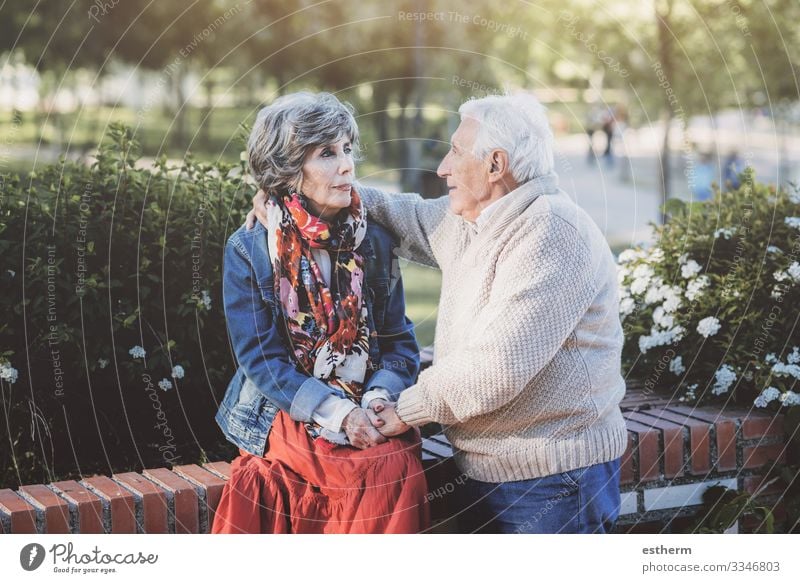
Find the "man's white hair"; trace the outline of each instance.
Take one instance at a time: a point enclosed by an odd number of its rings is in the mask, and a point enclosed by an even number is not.
[[[546,108],[530,93],[516,93],[503,95],[493,95],[477,99],[472,99],[462,104],[459,109],[462,119],[466,117],[476,119],[480,124],[473,148],[473,154],[480,159],[484,158],[494,149],[501,149],[507,151],[509,158],[510,170],[515,181],[521,184],[539,176],[550,173],[554,170],[553,135],[546,114]]]

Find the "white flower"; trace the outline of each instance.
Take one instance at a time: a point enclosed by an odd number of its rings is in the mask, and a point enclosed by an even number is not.
[[[779,247],[771,245],[766,248],[767,253],[782,253],[782,251]]]
[[[211,308],[211,299],[210,294],[207,290],[203,290],[201,293],[201,300],[206,310],[210,310]]]
[[[703,295],[703,291],[709,284],[709,278],[705,274],[690,281],[687,286],[686,296],[691,302]]]
[[[779,299],[781,298],[783,294],[782,290],[780,286],[776,285],[773,289],[771,293],[771,297],[774,299]]]
[[[795,261],[789,266],[788,270],[788,275],[792,278],[794,282],[800,282],[800,263]]]
[[[666,329],[672,328],[674,321],[672,316],[666,313],[662,306],[658,306],[654,311],[653,316],[653,320],[656,325],[661,328]]]
[[[659,331],[652,328],[650,335],[639,337],[639,346],[641,353],[645,354],[648,350],[657,346],[673,344],[682,338],[684,330],[681,326],[677,326],[669,330]]]
[[[679,401],[695,401],[695,392],[699,384],[693,384],[688,386],[687,387],[684,396],[680,397]]]
[[[792,364],[796,364],[800,363],[800,347],[794,345],[792,353],[787,356],[787,363]]]
[[[632,275],[634,279],[630,287],[632,294],[637,295],[641,294],[647,289],[654,274],[653,268],[646,264],[640,264],[633,270]]]
[[[754,400],[754,405],[757,407],[766,407],[769,403],[773,401],[779,397],[781,393],[777,388],[773,387],[768,387],[762,391],[760,395]]]
[[[773,365],[772,369],[772,373],[778,376],[791,376],[797,379],[800,379],[800,367],[796,364],[788,364],[788,365],[778,362]]]
[[[706,338],[717,334],[721,327],[718,319],[714,317],[706,317],[699,322],[697,328],[697,332]]]
[[[778,362],[776,355],[773,353],[768,353],[765,357],[765,363],[770,364],[772,364]]]
[[[728,241],[735,232],[735,229],[721,228],[714,231],[713,235],[715,239],[723,236]]]
[[[106,359],[100,358],[97,362],[100,368],[103,369],[107,367],[110,361]]]
[[[659,247],[653,247],[649,255],[648,260],[652,263],[661,263],[664,258],[664,254],[663,250]]]
[[[781,403],[786,407],[800,405],[800,394],[796,393],[790,390],[781,395],[780,398]]]
[[[785,217],[785,222],[788,226],[793,228],[800,229],[800,217]]]
[[[647,288],[649,283],[649,279],[645,279],[639,278],[641,279],[635,279],[631,284],[630,288],[630,292],[635,295],[639,295],[644,292]]]
[[[677,286],[665,286],[668,288],[663,293],[664,300],[663,307],[666,312],[674,312],[679,308],[682,302],[680,296],[681,289]]]
[[[173,386],[171,381],[165,378],[158,382],[159,389],[160,388],[164,391],[170,390]]]
[[[690,260],[681,266],[681,274],[684,279],[688,279],[700,272],[702,268],[695,260]]]
[[[18,378],[18,371],[13,367],[9,364],[5,363],[0,365],[0,379],[4,380],[10,384],[12,384],[16,382]]]
[[[8,269],[7,268],[7,272],[12,279],[15,276],[16,272],[14,270]]]
[[[671,360],[669,367],[670,372],[671,372],[677,376],[679,376],[685,372],[685,368],[682,361],[682,356],[677,356]]]
[[[181,365],[177,365],[173,367],[171,375],[174,378],[180,379],[184,378],[185,373],[184,369]]]
[[[618,258],[618,263],[622,264],[631,262],[644,257],[644,251],[637,249],[626,249],[621,252]]]
[[[635,267],[632,274],[634,278],[638,279],[640,278],[645,279],[649,279],[653,277],[654,271],[652,267],[646,264],[640,264]]]
[[[129,354],[134,358],[144,358],[146,355],[145,349],[143,347],[136,345],[129,350]]]
[[[620,313],[623,317],[631,314],[635,306],[635,302],[632,298],[628,297],[621,300],[619,309]]]
[[[656,277],[651,282],[645,295],[644,302],[649,305],[662,301],[664,292],[667,286],[665,286],[661,277]]]
[[[776,271],[773,275],[773,277],[776,281],[781,282],[786,281],[789,277],[789,275],[784,271]]]
[[[719,395],[728,392],[731,386],[737,377],[733,369],[728,365],[724,365],[718,369],[715,374],[715,384],[712,390],[712,394]]]
[[[800,189],[796,188],[794,190],[788,193],[789,200],[794,204],[800,204]]]

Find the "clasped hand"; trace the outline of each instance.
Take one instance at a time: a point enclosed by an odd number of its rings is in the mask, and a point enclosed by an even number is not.
[[[396,412],[395,404],[382,399],[374,399],[369,404],[368,409],[354,408],[343,421],[343,428],[351,444],[360,449],[365,449],[386,442],[387,438],[401,434],[408,430],[409,426],[400,419]]]

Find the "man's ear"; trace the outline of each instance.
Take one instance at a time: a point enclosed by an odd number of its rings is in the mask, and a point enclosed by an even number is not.
[[[502,179],[509,170],[509,161],[507,151],[500,149],[496,149],[491,152],[489,156],[490,168],[489,181],[492,182]]]

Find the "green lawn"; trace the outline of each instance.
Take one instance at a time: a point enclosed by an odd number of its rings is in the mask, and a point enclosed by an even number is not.
[[[407,262],[401,260],[401,265],[406,301],[407,314],[415,324],[418,343],[422,347],[433,344],[435,326],[441,283],[441,273],[437,270]]]

